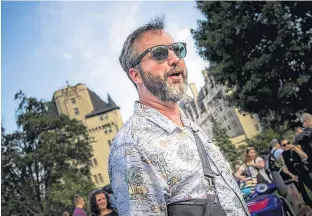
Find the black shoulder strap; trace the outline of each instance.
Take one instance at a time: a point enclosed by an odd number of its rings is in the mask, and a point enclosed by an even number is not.
[[[202,163],[204,175],[207,181],[211,181],[213,188],[214,195],[218,203],[220,203],[219,196],[218,198],[218,193],[216,189],[215,180],[215,176],[221,176],[224,181],[227,185],[234,193],[237,197],[241,204],[247,216],[248,215],[249,215],[248,211],[247,211],[245,206],[242,202],[240,197],[238,195],[226,181],[222,175],[221,172],[217,171],[220,173],[215,173],[211,168],[211,166],[209,160],[210,158],[206,151],[200,138],[197,133],[200,131],[195,131],[192,129],[196,144],[199,155]]]
[[[274,157],[274,153],[275,153],[277,149],[276,149],[271,153],[270,154],[268,160],[269,170],[273,170],[275,166],[276,158]]]
[[[275,149],[272,153],[273,158],[276,160],[278,158],[275,158],[274,153],[279,149]]]
[[[275,149],[272,153],[271,152],[269,158],[270,160],[273,156],[274,161],[275,160],[277,159],[274,157],[274,153],[279,149]]]
[[[201,140],[196,132],[193,131],[194,136],[198,152],[202,163],[204,175],[209,178],[214,178],[216,173],[213,172],[209,161],[209,156],[208,156],[204,147]]]

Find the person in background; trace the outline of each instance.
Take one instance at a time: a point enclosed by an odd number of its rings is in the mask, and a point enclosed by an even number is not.
[[[109,185],[106,185],[101,189],[108,195],[111,207],[115,209],[116,207],[114,205],[115,202],[111,200],[114,199],[113,193],[112,189],[111,184],[107,184]]]
[[[68,211],[64,211],[62,215],[63,216],[70,216],[69,212]]]
[[[90,216],[118,216],[118,212],[114,211],[110,204],[108,195],[102,190],[96,190],[92,192],[89,199],[90,212],[91,212]]]
[[[299,148],[294,145],[293,145],[286,139],[281,139],[281,147],[283,151],[282,155],[286,166],[289,171],[294,174],[298,176],[299,176],[299,181],[305,181],[301,178],[304,177],[304,176],[302,164],[302,160],[304,160],[308,157],[306,153],[305,153]],[[294,184],[291,184],[286,187],[289,187],[288,195],[288,199],[291,200],[294,207],[294,209],[298,211],[301,206],[303,203],[302,198]],[[299,190],[303,193],[306,193],[304,188],[300,187],[303,184],[299,184]],[[284,181],[291,179],[286,177]]]
[[[301,120],[303,128],[301,131],[301,134],[299,130],[297,135],[297,132],[296,134],[295,141],[294,143],[305,152],[308,156],[307,160],[305,161],[303,161],[305,165],[306,170],[311,174],[312,170],[312,115],[308,113],[306,113],[302,115]],[[312,177],[311,180],[312,182]]]
[[[247,147],[244,152],[244,162],[239,168],[236,172],[235,175],[236,178],[242,180],[240,181],[246,182],[248,178],[257,178],[257,183],[271,183],[271,181],[265,171],[265,163],[263,159],[261,157],[257,156],[257,154],[254,148],[252,147]]]
[[[270,155],[268,163],[269,161],[269,167],[271,172],[274,171],[278,172],[281,176],[283,180],[283,181],[292,180],[295,182],[298,182],[298,177],[293,173],[289,171],[285,163],[285,161],[283,157],[283,153],[284,151],[281,144],[279,140],[275,139],[274,138],[271,142],[272,149]],[[287,197],[288,200],[291,204],[295,211],[298,211],[298,205],[301,203],[298,198],[298,191],[294,183],[286,185],[287,191],[288,196]]]
[[[292,180],[297,181],[297,176],[290,172],[285,164],[285,163],[282,153],[283,155],[284,150],[281,147],[279,140],[275,139],[274,138],[271,142],[272,149],[271,150],[268,162],[269,164],[269,168],[271,172],[274,171],[279,172],[282,177],[285,181],[285,179],[288,180],[289,178],[289,176]]]
[[[283,140],[283,144],[282,147],[284,151],[283,156],[286,162],[287,167],[294,167],[289,169],[291,169],[295,170],[295,171],[299,177],[299,181],[297,185],[296,185],[302,196],[305,203],[312,207],[312,201],[306,189],[307,186],[312,192],[312,182],[310,174],[309,168],[307,168],[305,163],[309,157],[309,155],[305,153],[302,149],[300,145],[294,145],[290,144],[287,140]],[[302,131],[297,134],[298,135],[303,132]]]
[[[85,202],[83,197],[79,195],[76,195],[74,199],[75,209],[73,213],[73,216],[87,216],[87,214],[85,210],[84,211]]]

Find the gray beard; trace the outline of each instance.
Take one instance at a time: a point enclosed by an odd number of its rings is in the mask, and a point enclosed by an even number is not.
[[[164,79],[158,76],[154,76],[147,72],[144,72],[139,66],[139,71],[142,78],[143,82],[146,87],[150,92],[152,94],[162,101],[167,102],[176,103],[180,101],[183,97],[186,92],[188,86],[188,82],[187,80],[188,74],[187,69],[183,75],[183,83],[180,83],[180,81],[174,82],[171,84],[168,83],[168,76],[166,76],[166,74]]]

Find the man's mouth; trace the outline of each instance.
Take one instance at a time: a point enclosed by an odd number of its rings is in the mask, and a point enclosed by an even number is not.
[[[173,72],[175,73],[171,73],[167,76],[172,77],[178,77],[183,74],[180,72]]]

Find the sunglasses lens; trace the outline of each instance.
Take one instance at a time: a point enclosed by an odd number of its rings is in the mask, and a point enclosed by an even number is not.
[[[176,43],[172,45],[173,50],[176,55],[180,58],[184,58],[186,55],[186,48],[185,44],[181,43]]]
[[[163,60],[167,59],[168,55],[168,48],[165,46],[157,46],[155,47],[151,50],[152,54],[155,59],[155,60],[159,61],[163,61]]]

